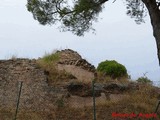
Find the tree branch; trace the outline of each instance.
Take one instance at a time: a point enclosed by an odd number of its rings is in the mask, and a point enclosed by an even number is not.
[[[98,4],[104,4],[106,2],[110,0],[99,0]]]

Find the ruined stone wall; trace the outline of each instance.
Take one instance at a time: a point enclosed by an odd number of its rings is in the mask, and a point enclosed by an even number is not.
[[[50,111],[54,110],[56,105],[56,101],[60,96],[64,96],[67,92],[63,87],[64,86],[60,87],[62,88],[50,86],[48,84],[47,78],[48,78],[47,74],[45,74],[44,70],[37,65],[36,60],[24,59],[12,59],[8,60],[0,60],[0,110],[4,109],[8,109],[15,110],[16,108],[17,99],[19,90],[19,85],[21,80],[23,83],[21,95],[19,108],[20,110],[35,111]],[[69,49],[62,51],[58,51],[60,54],[60,60],[58,61],[58,65],[60,70],[64,70],[64,69],[72,74],[78,79],[84,81],[89,81],[93,80],[95,68],[85,60],[76,52]]]
[[[2,118],[4,114],[1,114],[1,111],[9,110],[13,111],[14,115],[15,112],[17,100],[19,89],[19,81],[23,82],[22,90],[20,99],[19,112],[23,111],[26,112],[30,111],[33,112],[40,112],[44,113],[51,114],[53,115],[57,109],[55,109],[59,106],[57,101],[62,99],[64,100],[64,104],[69,106],[72,107],[78,108],[82,108],[86,106],[92,106],[92,96],[86,94],[90,94],[91,89],[84,89],[83,91],[83,86],[81,84],[82,83],[77,83],[77,84],[82,86],[82,89],[79,90],[76,86],[77,91],[78,92],[83,93],[84,97],[78,94],[71,94],[75,92],[76,92],[75,88],[71,91],[67,89],[67,86],[71,86],[74,88],[74,84],[70,83],[69,85],[58,87],[49,86],[48,83],[47,79],[48,77],[45,73],[43,69],[39,68],[37,65],[36,60],[22,59],[16,59],[14,60],[0,60],[0,120],[6,120]],[[82,80],[84,79],[85,81],[94,79],[94,73],[90,71],[85,70],[80,67],[72,65],[59,64],[61,68],[61,69],[65,69],[72,72],[75,76]],[[95,92],[101,93],[100,95],[96,97],[97,104],[98,103],[102,103],[109,99],[107,95],[101,92],[104,85],[99,84],[95,85]],[[117,100],[117,95],[109,95],[110,99]],[[43,120],[55,120],[54,115],[53,117],[47,118],[40,118]],[[124,96],[119,95],[119,99],[123,98]],[[13,115],[9,119],[7,120],[11,120],[13,119]],[[42,117],[47,116],[49,115],[44,114],[46,115],[42,115]],[[115,86],[111,84],[110,86]],[[119,90],[119,86],[117,89]],[[62,105],[61,100],[60,102]],[[28,120],[28,118],[25,119]]]
[[[0,60],[0,119],[6,119],[2,117],[4,117],[3,111],[12,111],[12,116],[9,118],[13,119],[16,108],[20,82],[23,82],[21,95],[20,97],[19,112],[29,112],[27,111],[36,112],[40,112],[44,113],[51,114],[53,115],[57,108],[59,103],[57,103],[57,101],[62,99],[64,100],[64,104],[69,106],[72,107],[76,107],[76,105],[74,105],[79,103],[78,107],[85,106],[86,104],[91,105],[93,104],[91,104],[86,103],[91,101],[92,100],[91,96],[90,98],[77,96],[72,95],[66,88],[67,84],[71,84],[70,81],[67,83],[57,86],[52,86],[48,84],[48,74],[41,68],[37,65],[37,60],[23,59],[12,59],[8,60]],[[89,63],[85,60],[81,58],[81,57],[78,53],[71,50],[66,50],[60,53],[60,59],[57,64],[58,64],[58,69],[61,70],[65,70],[70,73],[74,76],[79,80],[83,81],[90,82],[94,79],[94,74],[95,68]],[[53,117],[49,119],[51,120],[56,119]],[[44,118],[41,120],[46,120],[49,118]],[[82,102],[77,100],[81,100],[85,102]],[[97,102],[99,98],[97,98]],[[71,104],[74,103],[76,104]]]
[[[78,81],[85,82],[90,82],[91,84],[91,82],[94,78],[94,73],[89,71],[77,66],[73,65],[58,64],[58,69],[60,70],[64,70],[76,77]]]
[[[65,70],[65,71],[70,73],[76,77],[79,81],[87,82],[91,82],[94,79],[95,67],[84,59],[76,52],[70,49],[66,49],[64,50],[56,52],[58,53],[60,58],[58,62],[58,69],[61,70]]]
[[[35,60],[23,59],[17,59],[15,60],[6,60],[0,61],[0,109],[12,109],[12,110],[16,108],[17,99],[19,88],[19,81],[23,81],[22,91],[21,96],[19,109],[22,110],[37,111],[49,111],[54,109],[54,104],[58,94],[59,92],[59,94],[63,93],[63,90],[50,87],[47,83],[47,76],[45,75],[43,70],[39,68],[38,67]]]
[[[88,71],[89,72],[95,72],[95,67],[84,59],[76,52],[70,49],[66,49],[64,50],[56,52],[58,53],[60,58],[58,62],[58,64],[65,65],[71,65],[76,66]]]

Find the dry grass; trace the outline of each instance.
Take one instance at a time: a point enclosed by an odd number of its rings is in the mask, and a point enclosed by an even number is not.
[[[140,89],[130,91],[124,94],[127,95],[121,100],[118,101],[106,100],[106,102],[100,103],[96,103],[96,109],[97,119],[100,120],[112,120],[112,114],[113,112],[122,113],[133,113],[137,114],[142,113],[152,113],[156,110],[155,109],[158,99],[157,100],[158,95],[155,90],[155,87],[151,86],[153,85],[146,84],[140,84]],[[72,108],[68,106],[66,107],[59,108],[55,111],[52,112],[50,116],[55,117],[51,119],[54,120],[78,120],[89,120],[93,119],[93,111],[92,107],[76,108]],[[125,84],[130,82],[127,77],[116,79],[118,80],[114,80],[107,76],[105,76],[100,73],[98,73],[97,77],[96,82],[105,83],[110,82],[121,83]],[[45,65],[45,70],[47,70],[52,73],[53,77],[51,75],[50,78],[52,80],[60,80],[64,74],[64,70],[62,73],[58,71],[56,71],[55,66],[53,67],[54,63],[50,64],[45,64],[47,63],[41,65]],[[159,114],[160,112],[160,107],[159,109]],[[136,118],[134,118],[134,120],[138,119]],[[66,79],[65,76],[64,79]],[[54,77],[56,76],[57,78]]]
[[[118,101],[114,102],[116,101],[106,100],[106,102],[104,103],[97,103],[96,106],[96,115],[98,120],[113,120],[112,114],[113,112],[120,113],[127,113],[129,114],[134,113],[138,115],[140,113],[146,114],[147,113],[152,113],[156,110],[155,109],[157,101],[157,95],[154,88],[150,85],[146,85],[142,87],[141,88],[141,89],[135,91],[131,91],[126,94],[127,96],[123,98],[123,100]],[[78,108],[74,108],[67,106],[63,106],[59,107],[54,109],[56,110],[48,112],[30,111],[19,111],[17,120],[92,120],[93,118],[93,107],[86,107],[88,106]],[[1,110],[0,118],[3,120],[11,120],[12,117],[13,119],[14,113],[15,112],[4,111],[2,112]],[[137,118],[132,118],[134,119],[129,118],[125,118],[125,120],[137,120]],[[160,115],[160,107],[158,112],[157,116]],[[118,118],[116,119],[120,119],[121,120],[122,119]],[[154,120],[158,120],[158,117],[157,119]],[[6,114],[1,114],[4,113]]]
[[[141,113],[145,114],[146,113],[153,113],[155,110],[158,99],[157,99],[159,94],[157,94],[155,87],[149,84],[140,84],[140,85],[139,89],[126,92],[124,98],[118,101],[106,100],[106,102],[100,103],[96,103],[96,112],[97,120],[113,120],[112,114],[113,112],[120,113],[133,113],[137,114]],[[55,110],[46,112],[47,111],[25,111],[19,110],[17,120],[92,120],[93,118],[93,107],[91,106],[92,107],[84,106],[86,107],[75,108],[65,105],[65,101],[62,100],[62,99],[58,99],[56,103],[58,107],[55,107]],[[55,85],[59,83],[63,83],[66,80],[70,80],[73,76],[69,74],[64,71],[59,71],[56,69],[57,65],[56,63],[59,59],[59,55],[57,54],[47,54],[42,58],[38,60],[37,59],[37,64],[43,69],[45,70],[48,75],[48,81],[50,85]],[[130,81],[126,78],[120,78],[116,80],[111,79],[111,78],[100,73],[98,73],[97,80],[96,82],[105,83],[113,81],[116,83],[129,83]],[[11,120],[14,118],[15,112],[14,110],[0,109],[0,120]],[[160,107],[158,113],[160,120]],[[126,118],[125,120],[129,119],[132,120],[130,118]],[[134,118],[134,120],[137,120],[137,118]],[[116,118],[119,119],[121,118]]]
[[[123,77],[115,79],[113,79],[109,76],[106,75],[101,72],[97,72],[97,75],[96,82],[101,83],[110,83],[108,82],[120,83],[125,84],[130,82],[128,78],[127,77]]]
[[[120,113],[127,113],[129,114],[134,113],[137,115],[140,113],[146,114],[147,113],[153,113],[155,109],[157,100],[153,97],[145,95],[138,91],[135,92],[135,93],[118,102],[108,101],[105,102],[107,103],[97,104],[96,107],[96,116],[98,120],[113,120],[112,114],[113,112]],[[21,112],[19,115],[19,120],[29,120],[27,119],[34,120],[92,120],[93,118],[93,107],[86,107],[88,106],[81,108],[72,108],[68,106],[66,107],[60,107],[49,113],[41,112]],[[126,118],[125,120],[131,120],[130,118]],[[137,118],[133,118],[133,120],[137,120]],[[152,97],[149,99],[147,98]],[[159,118],[155,119],[158,120],[158,119]],[[116,118],[119,119],[121,118]]]
[[[127,111],[125,112],[133,112],[134,109],[136,113],[137,112],[141,112],[145,113],[149,112],[149,113],[153,112],[157,101],[157,98],[158,94],[156,94],[154,88],[152,86],[146,85],[145,86],[140,88],[140,89],[135,91],[131,91],[128,93],[128,97],[124,98],[126,99],[119,102],[122,105],[126,105],[131,107],[130,109],[126,109]]]

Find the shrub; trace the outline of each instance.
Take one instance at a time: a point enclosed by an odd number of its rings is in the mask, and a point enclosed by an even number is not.
[[[145,83],[152,84],[152,82],[149,78],[148,80],[148,77],[144,77],[146,76],[142,77],[139,77],[136,81],[140,83]]]
[[[127,71],[125,67],[124,65],[123,67],[123,65],[119,63],[114,60],[109,61],[107,60],[105,61],[104,61],[100,63],[99,64],[97,68],[97,70],[105,74],[105,75],[109,75],[111,78],[115,79],[116,78],[123,77],[127,75]]]

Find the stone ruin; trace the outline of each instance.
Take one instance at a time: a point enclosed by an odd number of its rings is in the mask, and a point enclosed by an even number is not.
[[[85,60],[76,52],[67,48],[66,50],[58,51],[60,59],[57,64],[59,70],[64,70],[70,73],[76,77],[78,81],[85,81],[78,83],[69,83],[68,85],[60,87],[50,86],[47,81],[47,75],[43,69],[38,66],[36,62],[38,60],[20,59],[0,60],[0,119],[5,120],[4,115],[1,111],[7,111],[12,113],[9,118],[13,119],[16,107],[17,99],[19,88],[19,82],[21,81],[23,82],[22,91],[20,99],[19,111],[30,111],[35,112],[33,111],[44,112],[49,115],[53,114],[50,118],[51,120],[56,119],[52,111],[56,111],[57,105],[57,101],[65,98],[65,103],[71,107],[78,107],[92,106],[93,103],[92,100],[91,82],[94,78],[94,74],[95,70],[94,66],[89,63]],[[127,85],[128,86],[112,83],[114,84],[95,84],[96,101],[99,103],[102,103],[109,99],[116,100],[114,101],[123,99],[126,95],[120,94],[134,86],[132,84],[131,86]],[[47,117],[42,115],[44,120],[48,119]],[[137,85],[133,89],[137,90]]]
[[[17,99],[19,90],[19,86],[20,82],[23,82],[22,91],[20,99],[19,111],[32,111],[47,112],[49,115],[51,111],[55,111],[57,104],[56,102],[64,96],[65,96],[69,93],[65,87],[65,86],[60,87],[50,86],[47,81],[47,77],[48,77],[44,70],[37,65],[37,60],[33,59],[34,60],[26,59],[21,59],[17,58],[17,59],[4,60],[0,60],[0,111],[10,111],[13,113],[9,116],[13,119],[13,115],[15,111],[16,107]],[[70,73],[74,75],[79,81],[87,81],[92,82],[90,81],[94,79],[94,73],[95,69],[94,66],[90,64],[85,60],[76,52],[72,50],[68,49],[66,50],[58,51],[56,52],[60,53],[60,58],[57,64],[58,64],[58,69],[61,70],[65,70]],[[0,117],[2,120],[4,116],[4,114],[0,112]]]
[[[76,52],[70,49],[66,49],[64,50],[55,52],[58,53],[59,57],[58,64],[58,70],[64,70],[69,73],[76,77],[78,81],[89,82],[91,82],[94,78],[95,71],[96,71],[94,66],[89,63],[84,59]]]
[[[67,65],[72,65],[77,66],[83,69],[91,72],[95,72],[95,67],[91,64],[89,63],[84,59],[76,52],[70,49],[64,49],[66,50],[58,51],[56,52],[59,53],[60,57],[60,61],[59,59],[58,64]]]

